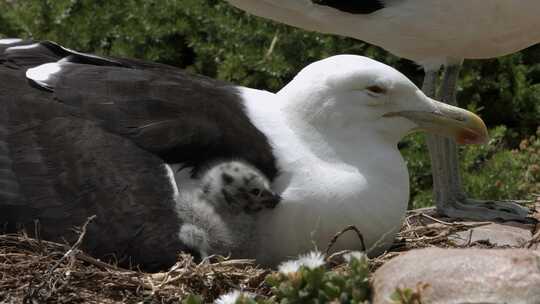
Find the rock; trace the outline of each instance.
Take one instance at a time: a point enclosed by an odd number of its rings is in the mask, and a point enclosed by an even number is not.
[[[471,243],[479,241],[486,241],[495,246],[500,246],[521,247],[530,241],[532,237],[531,229],[533,229],[532,225],[521,224],[521,223],[507,222],[503,224],[494,223],[484,226],[475,227],[465,231],[458,232],[449,236],[449,240],[453,241],[456,246],[466,246]]]
[[[410,251],[391,260],[376,271],[373,278],[374,304],[394,303],[389,297],[399,288],[409,288],[416,290],[418,285],[427,284],[420,293],[422,303],[443,303],[447,304],[456,303],[540,303],[540,252],[522,249],[445,249],[431,248]]]

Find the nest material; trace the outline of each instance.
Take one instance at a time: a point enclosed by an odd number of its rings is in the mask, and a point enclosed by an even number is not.
[[[0,235],[0,303],[177,303],[189,294],[200,294],[206,299],[211,300],[232,289],[241,289],[267,295],[269,291],[262,283],[269,271],[256,267],[252,260],[229,260],[219,257],[212,257],[200,263],[195,263],[190,255],[179,255],[177,263],[166,272],[150,274],[134,270],[123,269],[116,266],[104,263],[89,256],[78,250],[79,241],[71,247],[66,245],[30,238],[23,234],[21,235]],[[83,227],[79,240],[83,239],[87,222]]]
[[[427,208],[417,210],[409,211],[407,216],[392,248],[387,252],[371,261],[370,266],[372,272],[391,259],[405,252],[416,249],[432,247],[443,248],[510,248],[510,246],[493,244],[486,240],[472,241],[472,230],[471,229],[492,224],[494,222],[464,222],[443,217],[437,215],[434,208]],[[527,226],[533,235],[530,241],[517,248],[539,248],[540,241],[540,201],[540,195],[533,204],[531,218],[538,223],[531,223],[523,226]],[[451,236],[464,231],[471,231],[468,242],[464,244],[457,244]]]
[[[231,260],[221,257],[212,257],[196,264],[190,255],[180,254],[176,264],[166,272],[150,274],[134,270],[125,269],[99,261],[81,252],[78,248],[86,233],[86,226],[93,218],[89,219],[82,227],[78,241],[72,246],[30,238],[24,234],[14,235],[0,235],[0,304],[9,303],[178,303],[189,294],[202,295],[206,302],[211,302],[220,295],[233,289],[240,289],[263,295],[270,295],[270,290],[264,283],[265,278],[273,270],[257,267],[252,260]],[[465,245],[458,246],[448,237],[452,234],[490,223],[474,223],[450,222],[446,219],[437,218],[425,211],[411,213],[406,219],[394,247],[386,253],[372,260],[370,264],[372,272],[389,260],[409,250],[428,247],[452,248],[461,247],[472,247],[491,248],[496,247],[488,242],[469,242]],[[337,270],[344,267],[342,259],[343,252],[328,257],[329,264]],[[540,240],[540,229],[531,224],[535,236],[529,244],[523,245],[528,248]],[[335,237],[353,229],[362,239],[359,230],[347,227]],[[331,240],[329,247],[336,241]]]

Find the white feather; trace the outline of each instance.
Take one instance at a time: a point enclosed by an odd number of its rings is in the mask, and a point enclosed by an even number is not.
[[[381,115],[378,111],[390,111],[395,106],[414,107],[426,97],[403,75],[390,67],[364,57],[341,55],[317,62],[307,67],[288,85],[276,94],[250,89],[241,90],[250,117],[256,126],[269,137],[281,171],[272,188],[281,194],[283,200],[274,210],[265,212],[258,219],[257,256],[258,262],[275,265],[285,258],[313,249],[313,243],[323,249],[335,233],[350,225],[356,225],[364,235],[368,246],[379,245],[371,251],[373,255],[384,250],[391,243],[405,213],[409,196],[408,171],[397,147],[397,142],[416,125],[410,121],[402,119],[389,120],[375,119]],[[369,99],[359,90],[357,95],[339,95],[372,82],[384,80],[395,84],[398,104],[392,103],[378,107],[362,106],[362,100]],[[336,249],[361,249],[358,239],[351,235],[345,235],[336,245]],[[342,113],[340,118],[320,116],[314,118],[312,114],[320,110],[325,102],[329,103],[336,98],[344,98],[335,105],[326,104],[328,113]],[[345,106],[344,111],[332,106]]]
[[[0,39],[0,45],[8,45],[17,43],[22,41],[22,39],[13,38],[9,39],[9,38],[7,39]]]
[[[47,86],[46,82],[50,80],[54,75],[58,73],[62,70],[61,63],[57,62],[52,62],[54,63],[49,63],[43,64],[33,68],[31,68],[26,71],[26,78],[33,80],[37,83]]]
[[[25,45],[10,47],[6,49],[6,51],[7,53],[12,52],[19,50],[22,50],[35,48],[39,46],[38,42],[33,44]]]

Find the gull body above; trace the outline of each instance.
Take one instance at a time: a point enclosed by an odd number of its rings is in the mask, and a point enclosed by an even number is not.
[[[252,14],[308,30],[356,38],[381,47],[398,56],[412,60],[424,66],[427,70],[438,69],[443,65],[449,65],[465,59],[481,59],[497,57],[513,53],[540,42],[540,33],[538,29],[540,22],[537,17],[540,12],[540,3],[534,0],[519,0],[515,1],[497,0],[381,0],[355,1],[322,0],[226,0],[231,4]]]

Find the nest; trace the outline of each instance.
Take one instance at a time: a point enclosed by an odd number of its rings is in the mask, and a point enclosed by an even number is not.
[[[95,259],[78,249],[86,233],[86,226],[93,218],[89,218],[87,222],[82,226],[79,239],[72,246],[30,238],[24,234],[12,235],[0,235],[0,303],[177,303],[189,294],[200,294],[207,302],[211,302],[220,295],[233,289],[239,289],[262,295],[270,295],[270,290],[264,283],[265,277],[274,270],[259,267],[251,260],[232,260],[221,257],[211,257],[197,264],[190,255],[180,254],[175,265],[166,272],[150,274],[135,270],[124,269]],[[372,272],[389,260],[409,250],[428,247],[451,248],[475,247],[488,248],[497,247],[487,242],[477,241],[458,246],[448,237],[452,234],[490,223],[474,223],[452,222],[448,219],[437,218],[428,211],[410,213],[405,221],[394,246],[386,253],[372,260],[370,264]],[[345,251],[328,256],[328,265],[337,269],[344,267],[341,257]],[[344,232],[354,230],[362,243],[361,232],[353,227],[347,227],[336,235],[329,245],[327,251]],[[535,225],[530,225],[536,235],[525,247],[529,248],[540,239],[540,233]]]
[[[209,301],[232,289],[240,289],[264,295],[270,292],[263,282],[269,271],[255,266],[253,260],[230,260],[220,257],[211,257],[200,263],[195,263],[191,255],[179,254],[177,263],[166,272],[150,274],[134,270],[125,269],[99,261],[77,249],[84,237],[89,220],[84,225],[78,241],[72,246],[30,238],[25,235],[0,235],[0,303],[177,303],[189,294],[199,294]]]

